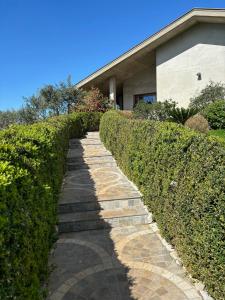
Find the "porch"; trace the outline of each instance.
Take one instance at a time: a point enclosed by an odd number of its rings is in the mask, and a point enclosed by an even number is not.
[[[138,101],[143,100],[146,102],[156,102],[156,57],[155,50],[151,52],[146,52],[145,55],[141,54],[142,55],[137,54],[116,65],[109,70],[96,77],[90,82],[88,82],[81,87],[87,90],[94,86],[95,87],[99,88],[104,95],[109,97],[110,100],[114,103],[116,107],[122,110],[132,110]]]

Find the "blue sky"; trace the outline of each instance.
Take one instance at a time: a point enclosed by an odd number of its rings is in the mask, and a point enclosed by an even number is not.
[[[49,83],[56,83],[67,78],[70,73],[74,83],[113,59],[189,10],[195,7],[214,7],[218,8],[225,7],[225,0],[198,1],[186,0],[153,1],[149,0],[116,0],[110,1],[100,0],[0,0],[0,110],[20,107],[23,102],[23,96],[29,96],[36,92],[38,88]]]

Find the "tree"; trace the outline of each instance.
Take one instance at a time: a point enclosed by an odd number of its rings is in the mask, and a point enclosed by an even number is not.
[[[57,87],[59,91],[61,100],[64,106],[67,110],[67,113],[70,113],[78,102],[81,100],[84,95],[84,92],[81,90],[77,89],[75,85],[72,84],[71,80],[71,76],[69,75],[67,79],[67,82],[60,82],[58,86],[57,84]]]
[[[20,117],[18,113],[18,111],[14,110],[9,110],[5,111],[0,111],[0,129],[6,128],[7,127],[12,124],[19,123],[20,121]]]
[[[25,104],[22,108],[20,112],[26,123],[32,123],[39,120],[45,119],[47,118],[49,113],[48,110],[48,106],[44,98],[39,95],[35,96],[36,95],[32,95],[31,97],[24,98],[25,102]]]
[[[50,115],[54,115],[58,116],[60,113],[64,113],[63,101],[62,101],[59,89],[58,90],[57,86],[50,85],[46,85],[46,86],[40,89],[38,98],[40,102],[42,102],[47,109]]]
[[[75,85],[72,84],[71,80],[71,76],[68,76],[66,83],[62,81],[58,84],[52,85],[47,85],[44,87],[40,89],[39,93],[41,100],[39,100],[44,102],[47,108],[50,115],[57,115],[65,113],[70,113],[73,107],[83,95],[82,91],[78,90]]]
[[[36,94],[29,97],[24,97],[25,102],[22,108],[18,110],[10,110],[3,112],[0,111],[0,128],[4,128],[11,124],[18,123],[23,123],[28,124],[33,123],[37,121],[45,119],[51,116],[57,116],[60,114],[69,113],[73,110],[75,106],[86,94],[81,90],[77,89],[75,85],[73,85],[71,80],[71,76],[68,76],[66,83],[62,81],[58,84],[52,85],[50,84],[43,87]]]

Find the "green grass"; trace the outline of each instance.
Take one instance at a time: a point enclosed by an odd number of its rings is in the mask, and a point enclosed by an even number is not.
[[[210,130],[209,133],[210,136],[214,136],[219,138],[220,140],[225,141],[225,129],[219,129],[217,130]]]

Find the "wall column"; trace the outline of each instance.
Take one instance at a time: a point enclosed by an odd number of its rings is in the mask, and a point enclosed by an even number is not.
[[[109,80],[109,98],[110,100],[113,104],[114,108],[116,108],[116,79],[115,77],[111,77]]]

